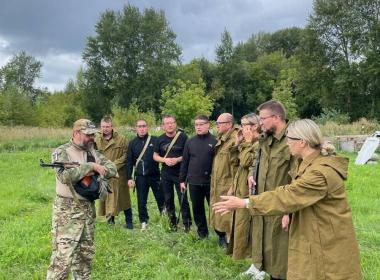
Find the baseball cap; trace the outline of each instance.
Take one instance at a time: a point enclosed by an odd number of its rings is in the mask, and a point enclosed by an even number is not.
[[[76,121],[75,121],[73,126],[73,130],[76,131],[80,131],[85,134],[88,135],[94,134],[98,132],[94,123],[91,121],[87,119],[80,119]]]

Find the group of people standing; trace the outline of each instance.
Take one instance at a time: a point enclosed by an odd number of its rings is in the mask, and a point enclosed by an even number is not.
[[[113,130],[111,118],[106,117],[101,120],[101,133],[95,138],[95,131],[89,123],[78,127],[74,123],[73,138],[69,145],[59,147],[53,155],[55,160],[72,160],[68,150],[76,149],[81,154],[80,167],[57,172],[57,185],[65,184],[68,188],[88,172],[97,172],[109,178],[111,191],[106,200],[99,203],[98,214],[106,216],[108,224],[115,224],[115,216],[124,211],[126,229],[133,229],[131,204],[129,188],[136,188],[139,220],[142,231],[147,228],[149,218],[147,207],[149,188],[153,191],[159,212],[168,214],[172,231],[177,230],[181,214],[185,233],[191,229],[192,221],[187,193],[191,195],[192,211],[199,239],[206,239],[211,227],[218,236],[218,244],[236,260],[251,258],[253,264],[242,274],[257,279],[264,279],[266,273],[273,279],[361,279],[358,249],[343,182],[347,175],[347,160],[325,151],[319,127],[310,120],[301,120],[288,124],[283,104],[271,99],[258,107],[258,114],[251,113],[242,117],[240,127],[234,124],[233,116],[228,113],[221,114],[216,120],[217,138],[210,133],[210,122],[207,116],[199,115],[194,118],[195,137],[188,138],[184,132],[177,129],[175,117],[168,115],[162,118],[163,135],[156,137],[149,134],[147,121],[143,120],[136,121],[136,137],[130,142]],[[82,245],[83,233],[78,231],[79,236],[72,235],[69,243],[66,234],[60,235],[67,226],[68,220],[61,221],[59,211],[53,213],[53,253],[47,279],[65,279],[70,269],[82,279],[88,279],[94,251],[88,250],[84,259],[80,248],[93,246],[93,216],[90,221],[75,222],[75,226],[89,232],[87,246]],[[65,199],[74,204],[75,195],[69,192],[63,194],[57,190],[56,204]],[[90,150],[103,164],[101,169],[98,163],[89,163],[84,156]],[[81,258],[84,274],[77,269],[73,260]],[[93,214],[93,202],[86,202],[79,196],[80,202],[90,208]],[[181,211],[176,216],[175,201],[176,192]],[[74,208],[67,217],[73,217],[82,208]],[[337,250],[344,248],[351,253],[337,255]],[[66,257],[67,247],[71,248],[71,255]],[[211,210],[206,213],[206,202]],[[95,142],[95,149],[89,144]],[[209,227],[206,223],[209,215]]]

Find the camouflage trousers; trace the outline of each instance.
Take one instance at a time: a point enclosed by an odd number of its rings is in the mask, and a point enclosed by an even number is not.
[[[91,279],[91,265],[94,255],[94,240],[95,218],[95,208],[93,202],[79,200],[79,205],[71,198],[65,198],[57,196],[53,205],[52,230],[52,253],[50,265],[48,269],[47,276],[47,280],[56,279],[67,279],[71,269],[71,271],[74,279]]]

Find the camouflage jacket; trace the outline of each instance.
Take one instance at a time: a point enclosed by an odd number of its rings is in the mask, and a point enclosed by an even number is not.
[[[87,162],[87,151],[95,158],[96,163],[100,164],[106,168],[106,173],[104,177],[107,179],[117,176],[117,169],[115,164],[93,148],[92,146],[89,150],[85,150],[74,143],[71,141],[59,147],[53,152],[52,157],[52,162],[56,161],[63,162],[77,162],[81,165],[73,168],[65,169],[61,171],[57,169],[56,178],[56,193],[63,197],[74,198],[70,189],[70,185],[74,185],[86,175],[92,171],[92,163]],[[85,198],[76,193],[76,196],[80,199],[85,200]]]

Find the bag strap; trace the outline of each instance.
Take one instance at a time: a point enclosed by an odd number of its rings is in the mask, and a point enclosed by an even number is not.
[[[170,144],[164,157],[164,159],[166,158],[174,145],[178,138],[181,133],[181,131],[178,131],[175,136],[172,140]]]
[[[142,158],[146,151],[151,139],[151,135],[149,135],[145,144],[140,154],[137,159],[135,165],[135,169],[138,165],[138,164]]]

